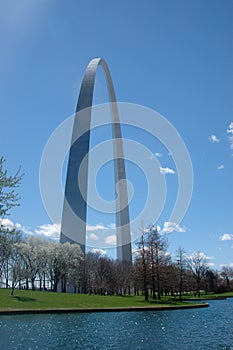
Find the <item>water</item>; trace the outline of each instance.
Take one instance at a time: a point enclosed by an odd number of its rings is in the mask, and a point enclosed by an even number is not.
[[[30,350],[39,349],[53,349],[60,350],[67,349],[102,350],[106,349],[127,350],[145,349],[156,350],[205,350],[233,350],[233,299],[218,301],[209,301],[210,308],[167,311],[116,312],[64,314],[5,316],[0,316],[0,350],[25,349]]]

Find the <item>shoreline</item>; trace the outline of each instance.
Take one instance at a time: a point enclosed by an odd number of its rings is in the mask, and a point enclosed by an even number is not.
[[[183,305],[159,306],[125,307],[119,307],[97,308],[80,308],[46,309],[4,309],[0,310],[0,315],[13,315],[34,314],[50,314],[73,313],[80,313],[103,312],[121,312],[144,311],[166,311],[170,310],[189,309],[198,308],[209,307],[209,303],[199,303],[201,304],[189,305]]]
[[[201,300],[206,301],[212,301],[225,300],[230,297],[215,297],[211,298],[210,296],[209,298],[207,297],[205,298],[201,298],[197,299],[193,298],[186,298],[188,299],[183,298],[182,300],[185,302],[188,301],[186,302],[191,301],[203,301]]]

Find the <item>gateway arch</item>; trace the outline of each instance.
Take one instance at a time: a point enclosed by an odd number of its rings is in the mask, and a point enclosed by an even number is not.
[[[61,243],[67,242],[79,244],[85,254],[86,244],[87,200],[88,180],[88,158],[90,139],[90,131],[93,97],[95,78],[98,66],[102,66],[104,72],[106,77],[109,96],[111,104],[111,116],[112,136],[114,160],[114,170],[115,188],[118,183],[116,203],[116,225],[117,247],[117,259],[121,261],[131,262],[132,258],[129,213],[127,189],[124,156],[121,130],[114,88],[109,69],[105,61],[101,58],[96,58],[91,60],[86,69],[82,83],[79,96],[74,120],[73,129],[68,161],[62,217],[60,240]],[[82,164],[82,171],[81,181],[78,181],[78,175],[81,168]]]

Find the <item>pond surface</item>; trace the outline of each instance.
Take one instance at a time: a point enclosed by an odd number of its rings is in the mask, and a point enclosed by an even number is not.
[[[115,312],[64,314],[0,316],[0,349],[4,350],[21,349],[42,349],[54,349],[58,350],[69,349],[95,349],[102,350],[106,349],[127,350],[145,349],[156,350],[178,350],[182,349],[193,350],[233,350],[233,299],[217,301],[209,301],[210,307],[208,308],[166,311]]]

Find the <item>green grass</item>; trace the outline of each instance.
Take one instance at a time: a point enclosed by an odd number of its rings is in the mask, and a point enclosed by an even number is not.
[[[155,306],[164,306],[175,305],[173,306],[187,305],[187,302],[181,302],[177,300],[173,300],[169,297],[163,297],[160,301],[156,300],[156,301],[145,302],[143,296],[110,296],[88,295],[80,294],[62,293],[44,292],[20,290],[15,290],[14,295],[11,295],[11,290],[4,289],[0,289],[0,310],[8,310],[25,309],[33,310],[40,309],[38,310],[55,309],[94,308],[123,307],[132,307]]]
[[[199,300],[213,300],[225,298],[229,297],[233,297],[233,292],[227,292],[218,294],[214,293],[207,293],[201,292],[200,295],[200,297],[194,296],[193,293],[186,294],[183,296],[183,300],[187,300],[194,299],[198,301]]]

